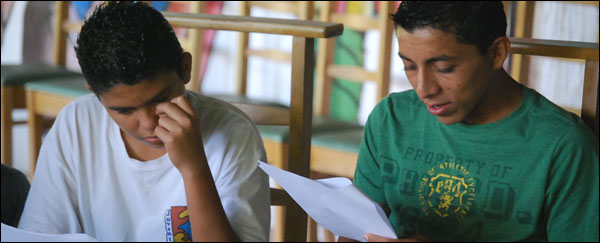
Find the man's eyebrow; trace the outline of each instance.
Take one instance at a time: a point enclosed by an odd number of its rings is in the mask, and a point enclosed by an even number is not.
[[[445,55],[441,55],[439,56],[430,58],[426,60],[426,64],[429,64],[434,62],[443,61],[447,61],[457,59],[459,58],[457,57]],[[414,63],[414,61],[398,52],[398,54],[400,57],[401,58]]]
[[[153,103],[157,103],[164,102],[165,96],[166,96],[170,93],[170,89],[171,88],[167,87],[164,89],[148,101],[143,105],[145,105]],[[132,106],[120,107],[115,107],[111,106],[107,108],[109,108],[116,111],[120,111],[136,109],[137,107]]]

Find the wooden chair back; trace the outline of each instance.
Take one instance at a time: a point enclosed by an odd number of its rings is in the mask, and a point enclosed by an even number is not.
[[[339,14],[334,12],[335,6],[335,2],[331,1],[322,2],[320,18],[320,21],[329,22],[343,23],[345,29],[350,29],[362,32],[370,30],[377,30],[380,34],[380,39],[378,45],[378,60],[377,71],[373,72],[361,67],[337,65],[333,64],[333,59],[336,39],[320,39],[318,47],[316,72],[315,103],[315,114],[325,116],[329,114],[332,82],[332,78],[341,78],[361,83],[371,81],[375,82],[377,85],[376,101],[383,99],[389,92],[392,41],[394,33],[393,22],[388,13],[394,13],[395,2],[381,1],[379,3],[380,13],[378,18],[371,17],[357,14]]]
[[[221,15],[217,16],[198,14],[164,13],[165,16],[174,27],[180,27],[238,31],[252,33],[261,33],[287,35],[293,36],[292,65],[291,105],[289,111],[282,110],[278,108],[263,107],[259,110],[249,109],[256,106],[247,105],[239,106],[242,110],[254,118],[258,124],[285,124],[289,122],[290,130],[290,137],[288,158],[290,162],[286,169],[301,176],[309,177],[310,169],[310,146],[313,92],[314,38],[328,38],[338,36],[343,32],[343,26],[339,24],[310,21],[276,19]],[[286,209],[284,241],[306,241],[307,215],[300,207],[289,198],[280,198],[287,193],[280,191],[276,193],[272,190],[272,204],[285,204]],[[284,119],[275,121],[268,121],[258,119],[257,117],[272,119],[279,117]]]
[[[238,42],[238,54],[236,62],[237,71],[236,74],[236,95],[247,95],[247,89],[248,65],[248,60],[250,56],[260,57],[265,59],[291,63],[291,54],[282,50],[274,49],[249,49],[249,32],[240,32]],[[258,7],[279,12],[295,14],[300,20],[312,20],[313,14],[313,1],[286,1],[282,2],[268,1],[240,1],[239,12],[239,16],[251,16],[251,7]]]

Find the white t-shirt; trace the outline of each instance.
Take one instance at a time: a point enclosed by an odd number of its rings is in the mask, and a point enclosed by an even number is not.
[[[65,107],[58,116],[42,145],[34,178],[18,228],[30,231],[48,233],[85,233],[101,241],[169,241],[186,237],[187,232],[191,233],[186,208],[187,204],[183,180],[180,173],[172,163],[167,154],[157,159],[143,162],[129,157],[118,126],[110,117],[98,99],[92,94],[77,100]],[[270,221],[269,185],[268,176],[258,168],[258,160],[266,160],[263,143],[255,126],[242,112],[227,103],[187,91],[186,95],[199,116],[204,147],[209,166],[225,212],[234,230],[243,241],[268,241]]]

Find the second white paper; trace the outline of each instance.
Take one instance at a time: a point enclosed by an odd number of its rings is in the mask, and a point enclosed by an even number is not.
[[[340,177],[317,180],[312,180],[278,168],[263,162],[259,162],[259,167],[275,180],[318,224],[331,231],[336,235],[345,237],[364,242],[364,233],[371,233],[390,238],[396,239],[397,237],[385,214],[379,205],[354,186],[350,180],[346,178]]]

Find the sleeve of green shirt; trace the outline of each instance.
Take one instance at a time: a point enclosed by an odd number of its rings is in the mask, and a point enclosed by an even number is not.
[[[382,114],[381,112],[380,105],[378,105],[369,116],[365,127],[358,158],[357,167],[355,171],[354,184],[375,201],[379,203],[385,203],[385,195],[384,195],[382,178],[380,172],[380,166],[378,162],[378,150],[377,152],[378,144],[379,126],[378,122],[381,121]]]
[[[549,179],[546,195],[545,213],[547,235],[549,241],[588,241],[599,242],[599,173],[598,142],[584,124],[579,124],[561,138],[554,152],[554,160],[549,172]]]

